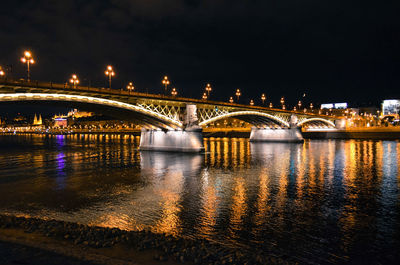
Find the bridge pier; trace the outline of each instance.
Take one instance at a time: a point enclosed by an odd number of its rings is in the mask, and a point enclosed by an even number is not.
[[[275,129],[267,128],[260,128],[252,127],[250,137],[250,141],[255,142],[257,141],[261,142],[303,142],[304,140],[301,133],[300,128],[295,127],[291,128],[279,128]]]
[[[172,130],[164,131],[160,129],[142,129],[141,133],[140,144],[139,150],[165,151],[184,152],[200,152],[204,151],[203,136],[201,128],[190,128],[192,129],[181,130],[183,129],[176,130]]]

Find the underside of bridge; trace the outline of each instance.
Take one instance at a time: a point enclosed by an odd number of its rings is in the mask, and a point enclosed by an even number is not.
[[[310,119],[305,119],[297,124],[297,126],[304,128],[335,128],[335,123],[329,120],[320,118],[308,118]]]
[[[265,127],[282,128],[286,128],[290,127],[289,123],[282,118],[266,113],[254,111],[234,111],[236,112],[227,113],[207,119],[199,123],[200,126],[206,126],[213,123],[224,120],[224,119],[231,118],[237,119],[245,122],[257,127]]]
[[[9,94],[0,94],[0,104],[16,106],[19,104],[42,105],[75,108],[96,113],[101,114],[121,120],[127,120],[132,121],[145,127],[162,129],[166,130],[170,129],[181,128],[181,123],[168,117],[159,114],[147,109],[142,108],[132,105],[109,100],[86,97],[75,97],[68,95],[58,95],[55,97],[49,97],[37,98],[38,96],[27,97],[13,96]]]
[[[59,107],[74,108],[84,111],[92,112],[97,114],[101,114],[114,119],[119,120],[131,121],[139,125],[152,127],[164,129],[169,128],[174,125],[166,124],[163,120],[147,115],[141,113],[115,107],[89,103],[77,102],[53,101],[23,101],[25,102],[20,101],[18,102],[0,102],[0,104],[5,105],[11,105],[16,107],[19,105],[24,105],[28,104],[32,105],[39,104],[43,106]]]

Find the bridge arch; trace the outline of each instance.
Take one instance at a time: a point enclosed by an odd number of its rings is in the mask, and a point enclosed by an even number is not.
[[[253,123],[254,118],[260,118],[262,119],[258,122],[262,124],[263,120],[266,122],[271,122],[271,121],[278,125],[286,127],[290,127],[290,124],[286,121],[280,118],[267,113],[260,112],[256,111],[235,111],[237,112],[233,112],[222,114],[220,115],[203,121],[199,123],[200,126],[204,126],[208,124],[222,119],[229,118],[237,118],[250,123]]]
[[[299,126],[299,127],[307,123],[315,122],[319,122],[327,125],[331,127],[335,127],[335,126],[334,122],[331,121],[326,119],[320,118],[308,118],[310,119],[305,119],[298,123],[297,126]]]
[[[33,93],[5,93],[0,95],[0,103],[9,102],[39,101],[46,102],[69,102],[78,103],[84,105],[96,105],[127,111],[137,115],[142,118],[144,118],[144,122],[163,129],[182,128],[183,126],[182,121],[176,120],[164,115],[143,107],[114,100],[107,99],[87,96],[64,94]]]

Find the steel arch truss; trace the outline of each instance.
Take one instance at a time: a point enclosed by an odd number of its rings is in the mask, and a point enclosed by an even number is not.
[[[180,122],[180,121],[179,117],[182,112],[183,114],[181,107],[172,106],[164,105],[151,104],[141,103],[137,103],[136,105],[148,110],[165,116],[169,118],[178,122]]]
[[[197,109],[197,114],[199,122],[201,123],[204,121],[206,121],[212,119],[212,118],[221,116],[229,113],[229,111],[227,110],[215,108],[204,108],[200,109]]]
[[[211,116],[213,115],[206,116],[206,119],[204,119],[204,116],[200,116],[203,118],[199,124],[200,126],[204,126],[208,124],[222,119],[229,118],[236,118],[250,123],[257,126],[264,126],[277,125],[281,127],[291,127],[288,121],[288,117],[284,116],[277,116],[262,112],[254,111],[239,111],[229,112],[225,111],[221,111],[218,115]]]
[[[324,127],[328,126],[334,128],[335,126],[334,122],[331,121],[326,119],[320,118],[307,118],[305,117],[299,121],[297,125],[299,127],[306,124],[320,125],[322,124],[325,125]]]
[[[166,129],[175,128],[182,128],[183,126],[182,122],[177,118],[179,112],[173,113],[173,107],[167,107],[171,109],[160,108],[152,108],[143,104],[138,104],[136,105],[113,100],[94,97],[76,95],[62,94],[33,93],[11,93],[9,94],[0,94],[0,102],[32,101],[51,101],[74,102],[89,104],[99,105],[131,111],[139,114],[146,118],[149,124],[158,127]],[[167,110],[169,114],[165,116]]]

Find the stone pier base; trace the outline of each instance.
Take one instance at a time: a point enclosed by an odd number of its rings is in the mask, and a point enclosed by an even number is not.
[[[250,141],[254,142],[258,141],[267,142],[303,142],[304,140],[302,136],[301,132],[299,128],[281,128],[277,129],[265,128],[257,128],[253,127],[251,131],[250,137]]]
[[[178,130],[172,130],[166,131],[155,129],[148,130],[143,128],[141,132],[140,145],[140,150],[166,151],[185,152],[199,152],[204,151],[203,136],[201,128],[192,128],[194,129]]]

